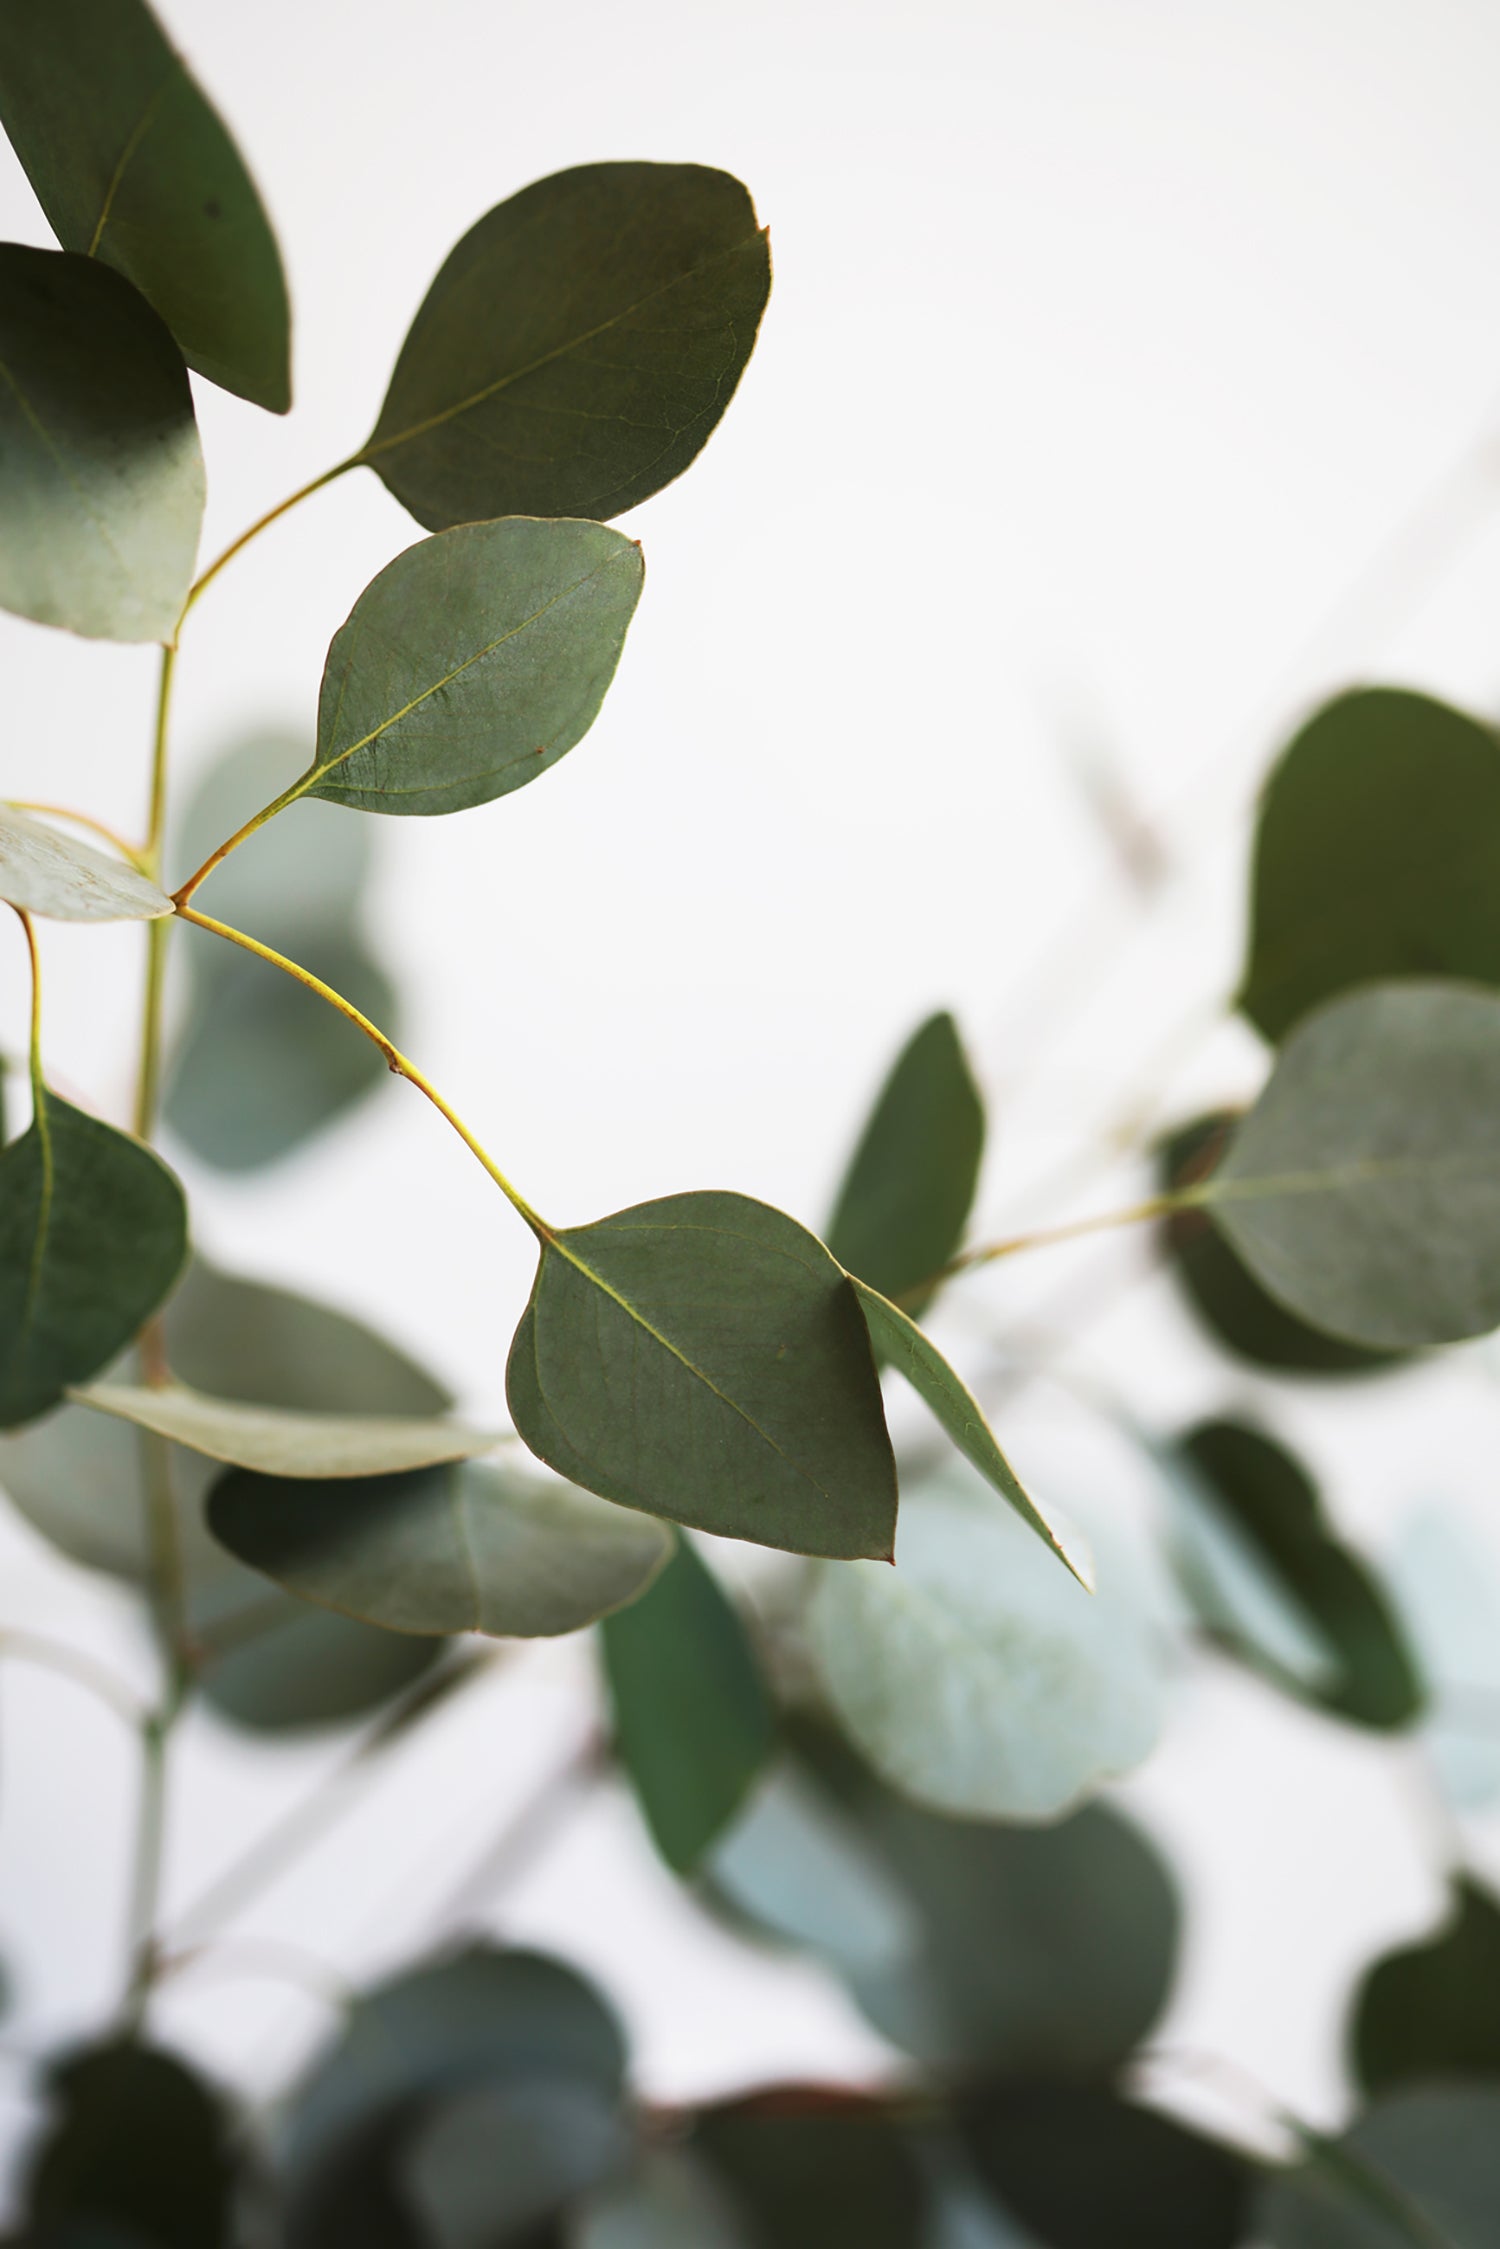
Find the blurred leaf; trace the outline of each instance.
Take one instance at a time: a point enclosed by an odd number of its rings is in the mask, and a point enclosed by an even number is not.
[[[859,2244],[859,2249],[921,2249],[925,2199],[919,2167],[902,2131],[876,2108],[810,2087],[773,2092],[702,2114],[689,2144],[727,2184],[756,2249],[829,2249],[833,2243]]]
[[[314,1482],[233,1470],[216,1485],[209,1502],[209,1528],[232,1553],[300,1597],[402,1633],[483,1632],[498,1636],[542,1636],[573,1632],[638,1596],[663,1567],[671,1551],[669,1533],[653,1520],[509,1463],[421,1469],[397,1476]]]
[[[1332,1678],[1313,1683],[1283,1665],[1276,1653],[1252,1635],[1244,1635],[1211,1597],[1197,1602],[1203,1621],[1232,1652],[1292,1692],[1354,1722],[1378,1728],[1401,1728],[1421,1713],[1425,1694],[1396,1616],[1376,1576],[1331,1533],[1322,1514],[1318,1492],[1299,1462],[1279,1443],[1245,1424],[1221,1420],[1201,1423],[1181,1439],[1184,1452],[1218,1503],[1337,1658]],[[1196,1591],[1191,1570],[1182,1573],[1190,1597]]]
[[[1133,1596],[1120,1556],[1106,1555],[1096,1595],[1086,1592],[976,1478],[954,1468],[904,1495],[895,1569],[863,1561],[820,1569],[808,1613],[810,1649],[822,1685],[855,1744],[890,1784],[937,1811],[997,1819],[1052,1819],[1105,1778],[1139,1764],[1153,1745],[1161,1724],[1162,1680],[1154,1627]]]
[[[50,2069],[47,2086],[52,2119],[28,2170],[25,2188],[30,2242],[109,2242],[113,2232],[148,2249],[217,2249],[229,2243],[234,2174],[228,2117],[217,2095],[175,2058],[153,2049],[121,2042],[76,2053]]]
[[[770,286],[769,247],[745,188],[724,173],[695,166],[629,163],[582,166],[534,183],[488,213],[461,239],[440,270],[403,345],[375,430],[361,455],[426,529],[516,515],[610,518],[660,490],[690,464],[724,413],[750,354]]]
[[[656,1844],[667,1864],[680,1873],[690,1873],[733,1816],[772,1751],[775,1729],[773,1712],[752,1645],[736,1610],[690,1543],[679,1536],[674,1557],[643,1598],[604,1621],[602,1636],[619,1755]]]
[[[558,1472],[602,1496],[715,1533],[815,1555],[889,1553],[896,1509],[895,1472],[866,1328],[850,1283],[819,1243],[786,1215],[735,1193],[673,1195],[545,1238],[531,1300],[514,1337],[506,1376],[511,1414],[526,1445]]]
[[[1401,1354],[1371,1351],[1320,1332],[1284,1309],[1254,1278],[1203,1210],[1179,1210],[1162,1222],[1161,1234],[1170,1268],[1213,1341],[1250,1364],[1278,1372],[1327,1376],[1364,1374],[1398,1363]],[[1170,1192],[1208,1178],[1223,1154],[1239,1115],[1216,1111],[1181,1128],[1164,1142],[1161,1153],[1161,1185]]]
[[[1002,2203],[1046,2249],[1118,2249],[1126,2243],[1150,2244],[1150,2249],[1239,2249],[1248,2212],[1251,2172],[1243,2157],[1157,2113],[1094,2086],[989,2087],[961,2101],[958,2115],[965,2142],[980,2174]]]
[[[23,1135],[0,1151],[0,1428],[30,1421],[60,1402],[68,1385],[88,1380],[126,1346],[162,1301],[181,1271],[187,1251],[187,1212],[181,1189],[166,1165],[140,1143],[74,1108],[39,1084],[32,1123]]]
[[[0,14],[0,119],[63,247],[102,261],[132,281],[170,328],[190,366],[228,390],[279,413],[289,406],[289,309],[279,254],[262,205],[231,138],[141,0],[10,0]]]
[[[200,1678],[203,1695],[221,1717],[254,1732],[277,1733],[342,1724],[367,1715],[411,1687],[437,1664],[444,1650],[441,1640],[397,1634],[290,1599],[251,1609],[255,1630],[214,1656]],[[251,1605],[242,1600],[231,1614],[243,1613]]]
[[[127,641],[171,640],[192,577],[205,496],[204,469],[186,371],[169,334],[136,290],[97,261],[0,243],[0,356],[7,370],[0,407],[0,607],[90,637]]]
[[[1364,988],[1329,1003],[1299,1025],[1282,1050],[1273,1077],[1202,1193],[1219,1226],[1257,1277],[1291,1311],[1334,1333],[1376,1348],[1440,1343],[1482,1333],[1500,1323],[1500,1144],[1493,1127],[1500,1100],[1500,996],[1455,983],[1412,982]]]
[[[1429,1506],[1407,1520],[1392,1558],[1391,1587],[1429,1687],[1429,1716],[1422,1735],[1435,1777],[1451,1802],[1464,1812],[1486,1807],[1500,1797],[1500,1743],[1494,1719],[1500,1708],[1500,1586],[1493,1555],[1458,1513]]]
[[[407,1418],[386,1414],[359,1417],[321,1414],[249,1404],[208,1396],[178,1383],[157,1387],[102,1383],[71,1390],[74,1401],[95,1411],[113,1415],[229,1465],[276,1477],[365,1478],[470,1458],[494,1447],[496,1436],[449,1420]]]
[[[420,543],[395,558],[366,589],[330,647],[320,695],[317,745],[305,788],[318,798],[365,811],[410,815],[449,814],[502,797],[545,773],[589,731],[612,680],[644,578],[639,545],[597,523],[511,517],[500,521],[470,523]]]
[[[569,2215],[564,2231],[564,2249],[749,2249],[748,2238],[710,2172],[686,2152],[676,2148],[656,2150],[644,2148],[631,2175],[618,2184],[598,2190]]]
[[[1302,2167],[1275,2180],[1258,2199],[1253,2239],[1264,2239],[1268,2249],[1496,2249],[1500,2242],[1500,2088],[1430,2087],[1399,2092],[1371,2106],[1341,2139],[1313,2151]]]
[[[38,915],[79,922],[160,918],[173,912],[170,898],[124,861],[101,852],[9,806],[0,804],[0,899]]]
[[[1356,2075],[1366,2094],[1380,2095],[1415,2079],[1479,2076],[1500,2079],[1500,1903],[1475,1881],[1460,1875],[1453,1883],[1451,1919],[1427,1942],[1390,1953],[1369,1968],[1356,1997],[1350,2045]]]
[[[900,1301],[915,1320],[936,1292],[927,1284],[958,1250],[972,1203],[986,1134],[983,1105],[952,1015],[943,1011],[921,1025],[898,1056],[880,1092],[842,1184],[825,1239],[838,1262],[885,1298]]]
[[[856,1277],[853,1281],[877,1356],[897,1368],[923,1399],[955,1446],[1087,1589],[1092,1591],[1092,1564],[1085,1543],[1076,1533],[1069,1535],[1048,1521],[1020,1484],[993,1435],[977,1401],[923,1331],[897,1307]]]
[[[558,2213],[565,2203],[592,2190],[625,2166],[631,2146],[616,2097],[583,2079],[538,2074],[513,2083],[481,2084],[440,2103],[416,2132],[401,2164],[406,2196],[432,2249],[494,2249]]]
[[[1347,692],[1324,706],[1294,738],[1270,776],[1259,809],[1254,862],[1250,950],[1239,1004],[1269,1039],[1278,1040],[1308,1011],[1358,984],[1410,975],[1500,983],[1500,741],[1491,729],[1428,696],[1388,689]]]

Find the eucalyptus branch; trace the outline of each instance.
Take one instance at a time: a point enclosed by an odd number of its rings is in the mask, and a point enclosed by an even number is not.
[[[936,1286],[972,1270],[1033,1249],[1060,1245],[1106,1231],[1149,1222],[1199,1204],[1209,1198],[1204,1187],[1191,1187],[1158,1195],[1123,1208],[1055,1226],[1014,1235],[964,1251],[918,1283],[902,1292],[897,1303],[921,1303]]]

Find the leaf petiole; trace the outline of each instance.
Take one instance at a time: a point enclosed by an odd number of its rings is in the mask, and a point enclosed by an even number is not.
[[[363,462],[365,455],[363,451],[347,458],[315,477],[268,510],[232,541],[198,577],[190,587],[178,619],[177,632],[201,596],[225,568],[263,532],[308,498]]]

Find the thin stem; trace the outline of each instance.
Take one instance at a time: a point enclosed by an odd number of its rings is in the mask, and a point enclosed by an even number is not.
[[[451,1126],[531,1230],[544,1242],[553,1239],[553,1231],[506,1177],[478,1139],[422,1071],[378,1027],[342,995],[306,969],[251,936],[193,910],[178,893],[177,914],[188,923],[207,930],[257,956],[311,990],[356,1026],[382,1053],[391,1072],[411,1082],[427,1098]]]
[[[220,845],[174,894],[174,902],[181,912],[198,888],[227,857],[278,814],[302,796],[310,785],[311,776],[302,776],[250,819],[228,839]]]
[[[1161,1194],[1122,1209],[1010,1237],[962,1252],[933,1274],[903,1293],[898,1302],[921,1299],[937,1284],[969,1270],[1031,1249],[1052,1246],[1105,1231],[1151,1221],[1207,1200],[1204,1188],[1190,1188]]]
[[[267,511],[230,543],[200,575],[188,592],[178,623],[179,635],[183,622],[206,590],[226,567],[263,532],[308,498],[360,464],[363,454],[357,454],[342,461],[314,478]]]
[[[139,2030],[157,1971],[158,1953],[156,1923],[160,1897],[166,1823],[167,1739],[176,1715],[175,1695],[146,1721],[142,1729],[142,1763],[141,1788],[127,1928],[130,1966],[122,2010],[123,2026],[129,2035]]]
[[[147,924],[147,961],[134,1127],[137,1137],[149,1141],[153,1130],[159,1098],[163,992],[169,919],[158,919]],[[142,871],[154,882],[160,880],[165,829],[170,717],[176,662],[176,644],[163,646],[154,735],[147,838],[141,856]]]
[[[146,872],[144,848],[133,844],[104,822],[91,815],[66,806],[34,800],[9,800],[9,809],[22,813],[63,820],[91,831],[105,841],[140,872]]]
[[[133,1730],[143,1727],[148,1714],[143,1702],[117,1673],[85,1652],[59,1641],[21,1629],[0,1629],[0,1660],[9,1659],[28,1663],[70,1680],[116,1713]]]
[[[44,1094],[41,1055],[42,990],[39,949],[32,919],[24,908],[12,907],[22,926],[28,950],[31,978],[31,999],[29,1045],[29,1066],[34,1108],[40,1129]]]

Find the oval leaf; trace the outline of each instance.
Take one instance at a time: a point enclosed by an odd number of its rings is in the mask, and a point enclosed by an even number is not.
[[[77,841],[11,807],[0,805],[0,899],[37,915],[71,921],[96,921],[163,918],[174,911],[169,897],[129,865]]]
[[[131,280],[171,330],[189,366],[236,394],[281,413],[289,406],[289,308],[279,254],[260,200],[229,135],[141,0],[9,0],[0,13],[0,120],[64,249],[94,257]]]
[[[426,816],[458,811],[505,796],[551,768],[591,727],[614,673],[644,579],[640,549],[622,535],[594,523],[513,518],[462,526],[405,551],[371,582],[331,645],[320,694],[317,748],[303,788],[314,797],[372,812]]]
[[[530,1449],[562,1475],[615,1501],[709,1531],[813,1555],[889,1555],[895,1526],[895,1471],[865,1324],[849,1280],[815,1238],[775,1209],[735,1193],[707,1192],[674,1195],[544,1239],[531,1301],[515,1334],[507,1369],[507,1393],[515,1425]]]
[[[1384,689],[1343,694],[1316,713],[1289,746],[1270,776],[1260,807],[1255,844],[1250,950],[1239,1004],[1268,1038],[1279,1042],[1302,1015],[1355,985],[1407,975],[1456,977],[1500,985],[1500,740],[1489,727],[1425,695]]]
[[[670,1536],[662,1525],[561,1483],[513,1468],[472,1465],[419,1469],[401,1476],[310,1482],[234,1470],[220,1481],[209,1500],[209,1527],[230,1552],[299,1596],[397,1632],[431,1634],[475,1631],[497,1636],[549,1636],[573,1632],[639,1596],[669,1560]]]
[[[217,2096],[176,2058],[136,2043],[119,2043],[78,2052],[50,2070],[47,2090],[55,2116],[31,2165],[27,2187],[28,2241],[88,2244],[149,2243],[153,2249],[218,2249],[230,2239],[235,2173],[231,2117]]]
[[[59,1404],[69,1385],[87,1380],[121,1351],[166,1297],[186,1257],[186,1208],[181,1188],[168,1168],[141,1143],[84,1114],[39,1085],[34,1120],[24,1135],[0,1152],[0,1428],[15,1427]]]
[[[1415,2079],[1463,2076],[1500,2078],[1500,2018],[1494,2000],[1500,1985],[1500,1901],[1477,1883],[1462,1876],[1455,1882],[1450,1921],[1428,1941],[1388,1955],[1371,1966],[1357,1996],[1349,2044],[1358,2079],[1367,2093],[1380,2095]]]
[[[375,429],[361,456],[426,529],[516,514],[610,518],[661,489],[689,465],[723,415],[750,354],[770,286],[769,248],[746,190],[727,174],[695,166],[629,163],[582,166],[536,182],[490,212],[460,241],[440,270],[404,343]]]
[[[123,1419],[215,1460],[277,1478],[359,1478],[391,1474],[469,1458],[493,1448],[498,1438],[454,1422],[383,1415],[355,1417],[270,1408],[205,1395],[177,1382],[159,1387],[103,1383],[70,1391],[75,1403]]]
[[[1252,2237],[1273,2249],[1494,2249],[1500,2238],[1500,2090],[1435,2086],[1398,2093],[1370,2107],[1339,2140],[1314,2146],[1305,2165],[1268,2187],[1257,2207]]]
[[[679,2149],[643,2149],[629,2177],[592,2196],[568,2216],[561,2249],[749,2249],[748,2237],[707,2169]]]
[[[1053,1818],[1097,1783],[1142,1761],[1156,1739],[1162,1716],[1162,1682],[1153,1627],[1104,1569],[1094,1596],[1062,1571],[1010,1509],[998,1507],[989,1488],[956,1474],[935,1479],[904,1498],[894,1571],[864,1561],[821,1570],[809,1609],[810,1646],[822,1682],[849,1735],[883,1777],[921,1803],[955,1814],[1013,1820]]]
[[[958,1250],[971,1206],[984,1147],[985,1121],[982,1101],[951,1014],[942,1012],[921,1025],[893,1064],[847,1170],[825,1238],[831,1252],[844,1267],[886,1298],[899,1301],[917,1319],[934,1292],[927,1284]]]
[[[172,639],[192,576],[205,497],[205,475],[186,371],[168,331],[132,287],[95,260],[10,245],[0,249],[0,512],[0,605],[30,619],[92,637],[131,642]]]
[[[733,1604],[688,1541],[679,1538],[674,1558],[642,1600],[605,1620],[602,1636],[618,1752],[649,1828],[667,1864],[680,1873],[691,1871],[734,1815],[773,1750],[775,1728],[772,1708],[752,1646]]]
[[[1306,1017],[1289,1038],[1267,1087],[1200,1197],[1253,1273],[1291,1312],[1334,1334],[1378,1349],[1432,1344],[1484,1333],[1500,1323],[1500,1141],[1493,1122],[1500,1111],[1500,997],[1463,984],[1411,983],[1363,987]]]
[[[419,2220],[421,2241],[432,2249],[490,2249],[534,2234],[568,2202],[598,2186],[627,2162],[631,2143],[617,2100],[587,2081],[544,2071],[508,2082],[477,2085],[438,2105],[418,2126],[400,2165],[405,2202]]]

